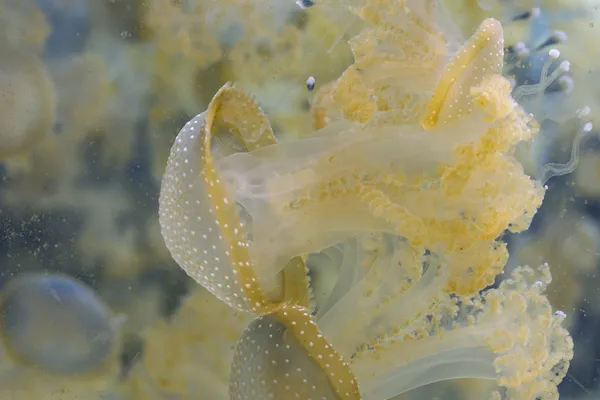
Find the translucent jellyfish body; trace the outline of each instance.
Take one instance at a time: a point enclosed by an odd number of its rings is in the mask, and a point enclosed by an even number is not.
[[[326,306],[317,313],[316,321],[323,335],[349,364],[358,381],[364,399],[386,399],[431,383],[450,379],[471,378],[494,380],[502,387],[498,392],[506,399],[557,398],[556,384],[564,377],[572,353],[572,341],[561,324],[564,317],[559,313],[554,313],[543,292],[550,281],[548,265],[537,269],[519,268],[497,289],[492,289],[466,296],[452,296],[443,293],[438,284],[448,266],[436,255],[418,252],[402,239],[388,235],[380,236],[357,236],[333,250],[344,253],[337,281]]]
[[[255,259],[250,258],[251,244],[247,232],[245,215],[240,213],[239,207],[227,191],[214,164],[213,147],[219,147],[216,137],[220,135],[228,139],[237,138],[246,149],[250,150],[275,143],[272,131],[267,119],[255,103],[248,96],[227,84],[218,92],[210,103],[208,111],[195,117],[180,132],[171,151],[163,179],[159,201],[159,220],[166,245],[174,258],[188,274],[218,297],[234,308],[261,314],[278,307],[278,303],[283,297],[294,298],[294,303],[308,305],[306,276],[304,262],[299,258],[288,258],[277,273],[287,265],[283,277],[276,273],[256,276]]]
[[[4,0],[0,5],[0,42],[9,46],[20,49],[26,52],[34,54],[40,54],[50,30],[44,14],[39,8],[35,0]]]
[[[34,368],[48,374],[65,375],[84,375],[94,371],[109,363],[118,345],[117,331],[109,310],[90,288],[66,276],[36,274],[19,277],[10,282],[2,291],[0,306],[0,325],[1,339],[8,356],[18,365]]]
[[[43,136],[51,131],[55,114],[55,100],[54,87],[41,61],[34,55],[23,53],[13,48],[0,45],[0,91],[2,95],[0,99],[0,161],[4,158],[18,154],[29,149],[39,141]]]
[[[176,138],[161,188],[160,223],[167,247],[182,268],[230,306],[259,314],[238,342],[232,366],[229,391],[231,398],[301,398],[384,399],[439,380],[467,377],[495,379],[502,388],[496,398],[553,398],[572,355],[570,339],[542,293],[549,280],[548,270],[523,268],[500,288],[480,295],[502,270],[508,256],[505,244],[497,239],[506,230],[526,230],[544,195],[541,186],[527,177],[513,155],[517,142],[532,140],[537,125],[511,97],[512,86],[501,74],[503,67],[503,31],[498,21],[488,18],[458,52],[452,52],[444,30],[437,25],[436,1],[404,2],[376,0],[352,7],[352,11],[373,25],[350,42],[356,61],[338,80],[321,88],[316,119],[320,130],[300,140],[267,141],[271,126],[253,101],[226,86],[214,97],[206,112],[191,120]],[[315,315],[287,291],[289,261],[336,246],[339,277]],[[221,147],[216,138],[234,138]]]
[[[508,228],[515,230],[525,229],[541,201],[542,188],[523,174],[521,167],[511,155],[517,142],[530,140],[536,128],[510,96],[511,85],[498,74],[502,71],[502,30],[497,21],[486,20],[462,50],[444,66],[441,54],[428,55],[424,49],[435,49],[445,55],[446,50],[432,27],[426,31],[415,23],[407,34],[406,26],[396,36],[388,30],[370,30],[351,41],[360,69],[352,65],[324,95],[328,97],[328,125],[305,140],[283,142],[245,153],[240,152],[217,159],[215,164],[232,200],[240,204],[245,214],[251,238],[250,254],[259,277],[272,275],[291,257],[318,251],[358,233],[380,231],[402,235],[413,244],[437,252],[471,251],[481,257],[485,241],[492,241]],[[488,250],[494,269],[474,267],[482,272],[476,284],[491,283],[501,264],[500,248],[490,244]],[[453,284],[456,290],[470,290],[462,270]],[[414,61],[407,54],[426,59],[424,68],[400,68]],[[377,21],[379,10],[374,6],[360,10],[365,16]],[[408,49],[392,56],[383,51],[392,45]],[[488,182],[510,180],[493,189]],[[434,77],[443,72],[436,84]],[[399,89],[391,88],[392,81]],[[380,47],[371,46],[379,41]]]

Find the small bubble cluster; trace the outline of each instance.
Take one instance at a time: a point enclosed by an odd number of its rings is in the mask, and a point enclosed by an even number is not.
[[[501,295],[474,298],[494,281],[509,258],[505,244],[496,239],[507,229],[517,232],[527,228],[543,197],[543,190],[525,174],[513,156],[514,144],[532,139],[537,127],[513,99],[511,82],[503,77],[504,43],[502,25],[494,19],[486,19],[468,42],[446,64],[449,48],[437,26],[436,1],[372,0],[352,12],[376,26],[363,32],[350,43],[356,61],[335,83],[323,85],[316,97],[324,124],[312,137],[279,143],[265,139],[264,132],[272,133],[269,123],[252,100],[227,84],[215,95],[206,112],[194,118],[178,135],[168,162],[160,198],[160,221],[167,246],[182,269],[234,309],[248,311],[255,316],[235,348],[229,384],[230,399],[332,399],[389,398],[435,381],[475,376],[495,380],[510,389],[520,390],[532,381],[511,359],[550,354],[545,341],[538,346],[511,346],[511,332],[497,331],[497,322],[514,321],[514,331],[522,335],[530,331],[565,345],[541,368],[535,369],[536,388],[548,383],[547,369],[570,360],[567,331],[553,330],[554,318],[543,318],[544,325],[530,327],[530,316],[523,313],[523,299],[510,292],[503,304]],[[295,276],[282,264],[300,254],[310,254],[333,244],[348,245],[342,275],[355,278],[337,282],[328,312],[314,321],[308,306],[299,300],[309,289],[301,285],[286,286],[306,278],[302,263],[295,263]],[[243,141],[245,149],[223,149],[222,155],[211,151],[211,136],[230,134]],[[352,240],[367,240],[356,232],[389,232],[373,252],[363,252]],[[466,308],[464,316],[457,307],[459,297],[471,305],[490,303],[489,325]],[[545,277],[534,276],[533,290],[548,311],[536,282],[546,285]],[[281,288],[281,296],[274,296],[265,282]],[[501,372],[495,360],[507,361]],[[248,236],[244,233],[241,214],[248,226]],[[314,87],[314,79],[307,79],[307,89]],[[278,257],[264,257],[265,253],[279,253]],[[466,360],[472,357],[485,368]],[[477,356],[470,348],[483,350]],[[432,304],[441,305],[433,313]]]

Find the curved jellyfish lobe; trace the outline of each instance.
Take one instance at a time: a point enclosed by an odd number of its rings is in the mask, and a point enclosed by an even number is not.
[[[212,136],[228,134],[240,140],[247,151],[275,143],[274,137],[268,121],[260,109],[247,95],[227,83],[214,97],[206,112],[195,117],[180,131],[172,148],[163,179],[159,201],[159,220],[166,245],[175,260],[191,277],[233,308],[258,314],[265,314],[280,307],[280,300],[285,299],[293,304],[308,306],[308,283],[306,278],[304,262],[299,258],[291,259],[287,265],[276,266],[272,274],[258,277],[249,251],[251,243],[241,219],[238,206],[228,193],[214,164]],[[283,269],[283,274],[276,273]]]
[[[33,274],[19,277],[9,283],[2,293],[0,304],[0,336],[9,355],[18,363],[39,368],[49,373],[65,375],[84,374],[101,367],[114,353],[118,341],[114,324],[111,320],[110,311],[91,289],[67,276],[57,275]]]
[[[357,381],[346,362],[333,348],[320,332],[306,309],[296,306],[285,306],[276,312],[256,319],[250,324],[237,345],[232,365],[230,384],[230,396],[231,400],[260,399],[282,399],[291,398],[329,400],[339,399],[356,400],[361,398]]]

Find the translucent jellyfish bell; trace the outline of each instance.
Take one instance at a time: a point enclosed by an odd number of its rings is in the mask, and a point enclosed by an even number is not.
[[[307,310],[301,307],[286,307],[270,315],[257,318],[251,323],[238,342],[232,364],[229,393],[232,400],[269,399],[303,399],[326,400],[342,399],[353,400],[360,399],[358,384],[348,365],[320,332]]]
[[[251,253],[260,272],[282,264],[291,257],[320,251],[358,233],[380,231],[400,234],[416,242],[441,243],[432,234],[445,235],[449,228],[438,229],[442,224],[451,225],[468,214],[475,220],[487,207],[484,200],[471,196],[467,206],[447,197],[450,186],[456,192],[468,191],[465,179],[459,184],[443,171],[467,158],[455,149],[471,147],[515,109],[508,82],[498,75],[502,69],[502,28],[496,20],[485,21],[465,46],[446,65],[432,95],[427,85],[408,94],[393,95],[382,89],[384,82],[371,83],[364,77],[381,75],[377,61],[383,56],[355,40],[355,54],[361,54],[361,67],[350,66],[337,82],[328,98],[340,100],[334,108],[345,110],[346,120],[333,121],[310,137],[279,143],[252,151],[228,155],[215,163],[220,175],[232,198],[244,207],[252,223],[248,230],[252,235]],[[404,115],[392,115],[414,104],[421,111],[407,120]],[[374,95],[385,105],[371,116],[362,112],[371,106],[376,107]],[[521,135],[521,127],[505,131],[512,136]],[[394,68],[403,80],[409,80],[413,75],[404,76],[401,68]],[[356,125],[348,121],[355,115],[354,111],[361,115]],[[492,238],[502,231],[495,227],[488,233]],[[413,43],[417,43],[422,31],[418,29]],[[435,228],[426,221],[440,221]],[[454,234],[451,242],[462,236]],[[370,43],[367,35],[362,42]],[[364,12],[374,12],[369,7]]]
[[[116,330],[109,310],[90,288],[67,276],[55,275],[32,274],[16,278],[3,290],[0,303],[0,335],[6,354],[18,365],[35,368],[43,372],[55,375],[70,375],[91,373],[109,362],[118,342]]]
[[[227,145],[216,148],[219,144],[217,137],[242,141],[244,150],[252,150],[276,143],[268,120],[254,101],[242,92],[227,84],[215,95],[206,112],[195,117],[180,131],[172,148],[163,179],[159,201],[159,220],[166,245],[175,260],[191,277],[233,308],[263,314],[277,307],[280,300],[286,298],[294,304],[308,304],[308,286],[304,263],[301,258],[287,259],[277,269],[258,276],[251,254],[252,241],[246,232],[251,232],[246,225],[251,224],[237,202],[230,194],[221,179],[220,171],[215,167],[215,158],[219,158],[219,151],[232,151],[231,146]],[[283,268],[283,275],[278,274]]]
[[[256,319],[250,326],[239,343],[234,360],[230,390],[231,399],[238,400],[260,398],[268,399],[297,398],[309,398],[311,394],[319,399],[338,399],[327,381],[327,375],[317,367],[305,353],[293,336],[289,334],[286,341],[286,327],[271,317],[267,316]]]

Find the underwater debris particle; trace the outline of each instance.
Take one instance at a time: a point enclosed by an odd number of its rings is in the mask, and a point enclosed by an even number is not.
[[[237,345],[232,365],[230,385],[230,395],[232,400],[258,399],[313,398],[332,400],[340,399],[349,400],[357,400],[361,398],[357,382],[348,365],[337,353],[318,329],[307,310],[300,307],[291,306],[283,308],[275,313],[255,319],[244,333]]]
[[[309,92],[311,92],[314,90],[315,86],[315,78],[312,76],[311,76],[307,79],[306,84],[306,86]]]
[[[305,9],[311,7],[315,4],[313,1],[309,0],[299,0],[295,2],[300,8]]]

